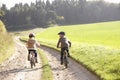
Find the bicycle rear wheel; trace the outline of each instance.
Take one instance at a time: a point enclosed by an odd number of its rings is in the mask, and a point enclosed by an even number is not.
[[[68,61],[66,56],[64,56],[64,64],[65,68],[68,68]]]
[[[34,63],[30,62],[31,66],[31,68],[33,68],[33,64]]]
[[[30,65],[32,69],[35,65],[35,59],[36,61],[34,52],[31,52],[30,55]]]

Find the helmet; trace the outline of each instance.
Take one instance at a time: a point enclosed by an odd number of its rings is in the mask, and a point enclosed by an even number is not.
[[[31,37],[35,37],[35,34],[34,33],[30,33],[29,35],[30,39]]]
[[[65,35],[65,32],[62,31],[57,34],[59,35],[62,34],[60,35]]]

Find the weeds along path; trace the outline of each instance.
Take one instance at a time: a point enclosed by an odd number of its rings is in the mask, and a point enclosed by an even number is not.
[[[13,57],[11,57],[7,60],[1,65],[0,66],[0,80],[40,80],[41,76],[42,69],[40,68],[42,67],[40,59],[39,57],[39,61],[40,63],[37,64],[35,68],[31,69],[30,67],[30,64],[27,60],[27,51],[24,45],[19,42],[18,38],[15,39],[16,43],[16,47],[15,45],[16,49],[15,52],[12,56]]]
[[[86,69],[82,66],[71,59],[69,59],[69,68],[67,69],[65,69],[63,65],[62,67],[60,64],[60,56],[56,50],[51,49],[47,47],[42,46],[42,50],[45,52],[47,57],[49,61],[49,63],[52,69],[54,80],[99,80],[99,78],[98,78],[93,74],[91,73]]]

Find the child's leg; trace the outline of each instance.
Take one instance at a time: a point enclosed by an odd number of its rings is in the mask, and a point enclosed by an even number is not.
[[[62,48],[61,49],[61,66],[63,63],[63,58],[64,50],[66,49]]]
[[[31,50],[28,50],[28,61],[30,61],[30,54]]]
[[[37,56],[37,52],[38,51],[34,50],[36,61],[38,64]]]
[[[35,50],[34,49],[35,57],[37,57],[37,51]]]

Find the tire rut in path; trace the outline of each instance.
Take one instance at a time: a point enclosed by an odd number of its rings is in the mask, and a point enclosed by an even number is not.
[[[49,61],[49,63],[52,69],[54,80],[100,80],[98,77],[91,73],[85,68],[71,59],[69,59],[69,66],[66,70],[63,65],[62,67],[60,64],[60,55],[58,54],[59,52],[55,50],[51,49],[47,47],[42,46],[42,50],[45,52],[47,57]]]
[[[2,64],[0,66],[0,80],[40,80],[41,76],[42,69],[41,62],[40,58],[38,58],[40,63],[36,64],[36,67],[32,69],[30,68],[30,64],[27,60],[27,50],[24,45],[19,42],[18,44],[18,40],[16,40],[17,42],[15,46],[16,50],[15,48],[15,53],[7,60]]]

